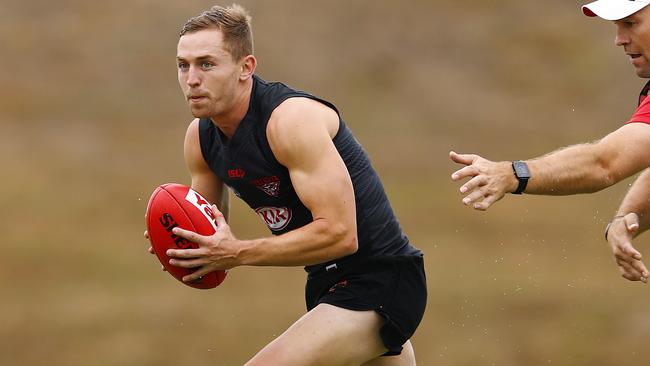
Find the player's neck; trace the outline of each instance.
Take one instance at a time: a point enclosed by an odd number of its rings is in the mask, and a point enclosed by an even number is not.
[[[252,91],[253,79],[251,78],[245,82],[244,86],[240,89],[238,94],[234,97],[234,102],[231,108],[220,116],[216,116],[211,118],[213,122],[223,133],[229,139],[231,139],[239,125],[248,111]]]

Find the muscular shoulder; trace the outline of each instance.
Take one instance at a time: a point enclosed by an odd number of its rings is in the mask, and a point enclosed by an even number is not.
[[[198,139],[199,135],[199,118],[194,118],[189,124],[187,129],[186,136],[190,136],[194,138]]]
[[[274,110],[269,120],[266,132],[269,143],[274,153],[280,162],[289,159],[294,155],[302,154],[307,150],[311,150],[331,141],[338,131],[339,125],[339,118],[337,112],[325,105],[309,98],[296,97],[287,99]]]
[[[297,128],[303,127],[324,127],[332,138],[335,136],[339,125],[339,118],[337,112],[325,105],[315,100],[305,97],[294,97],[286,100],[279,105],[272,113],[269,120],[267,128],[267,134],[289,133]]]
[[[192,120],[188,126],[185,137],[184,146],[184,151],[186,162],[190,169],[195,168],[197,164],[204,163],[204,161],[201,150],[199,132],[199,119],[197,118]]]

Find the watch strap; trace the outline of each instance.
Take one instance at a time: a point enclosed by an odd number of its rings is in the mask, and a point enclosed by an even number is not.
[[[512,161],[512,166],[514,174],[518,181],[518,185],[515,191],[511,193],[520,195],[525,191],[530,175],[527,164],[523,161]]]
[[[516,194],[521,194],[525,191],[528,181],[529,178],[527,177],[517,177],[518,181],[518,185],[517,189],[513,192],[511,193]]]

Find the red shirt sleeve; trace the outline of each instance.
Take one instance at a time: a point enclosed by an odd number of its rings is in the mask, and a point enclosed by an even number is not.
[[[631,123],[638,122],[643,123],[650,124],[650,96],[645,97],[638,107],[635,112],[627,123]]]

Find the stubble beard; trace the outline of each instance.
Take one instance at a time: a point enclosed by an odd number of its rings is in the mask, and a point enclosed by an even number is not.
[[[208,118],[212,117],[217,114],[217,112],[215,106],[211,103],[205,105],[199,106],[192,106],[190,102],[189,106],[191,114],[196,118]]]

